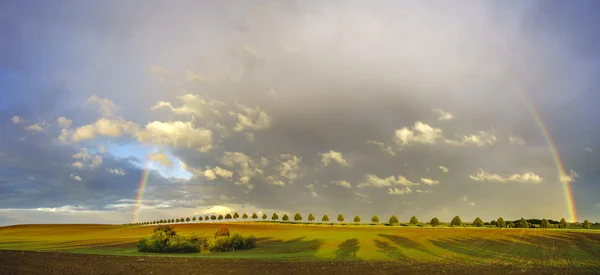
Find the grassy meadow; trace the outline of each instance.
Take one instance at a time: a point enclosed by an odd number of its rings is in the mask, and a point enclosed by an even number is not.
[[[479,264],[520,264],[552,267],[571,267],[592,268],[600,266],[600,232],[594,230],[518,229],[474,228],[439,228],[408,226],[339,226],[266,223],[240,223],[196,223],[171,225],[182,235],[212,236],[217,229],[224,226],[235,232],[256,236],[259,240],[256,248],[250,250],[204,254],[154,254],[137,252],[135,245],[140,238],[151,233],[155,226],[91,225],[23,225],[0,227],[0,250],[18,250],[57,251],[96,254],[127,255],[146,255],[200,257],[278,259],[289,260],[371,260]]]

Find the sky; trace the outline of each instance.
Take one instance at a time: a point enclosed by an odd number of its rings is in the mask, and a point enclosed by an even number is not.
[[[120,223],[238,212],[322,214],[369,217],[377,214],[384,220],[394,213],[404,222],[414,215],[425,222],[433,217],[448,221],[457,214],[464,220],[538,218],[600,221],[600,107],[600,1],[336,1],[52,1],[0,1],[0,225],[31,223]],[[149,174],[142,190],[140,183],[145,170]],[[572,194],[572,205],[568,203],[567,188]]]

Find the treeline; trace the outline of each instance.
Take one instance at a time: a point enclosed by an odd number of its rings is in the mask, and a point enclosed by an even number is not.
[[[452,227],[470,226],[475,227],[494,226],[500,228],[559,228],[564,229],[569,228],[569,223],[563,218],[559,221],[543,219],[522,219],[513,221],[506,221],[501,217],[495,220],[488,222],[484,222],[481,218],[477,217],[472,223],[464,223],[459,216],[454,217],[450,223],[441,223],[437,217],[432,218],[428,223],[419,222],[416,216],[412,216],[407,224],[414,225],[429,225],[435,227],[443,225],[448,225]],[[240,216],[237,212],[232,215],[231,214],[221,215],[206,215],[204,216],[169,219],[163,219],[152,221],[124,224],[127,225],[145,225],[162,224],[210,221],[235,220],[243,219],[244,221],[250,218],[254,220],[260,219],[256,212],[249,216],[245,213]],[[396,215],[392,215],[386,224],[392,226],[401,224]],[[293,217],[293,222],[302,222],[303,218],[300,213],[296,213]],[[380,218],[375,215],[370,219],[370,224],[380,224]],[[591,223],[586,219],[581,226],[585,229],[591,229]],[[270,219],[272,221],[279,221],[280,219],[278,213],[273,213]],[[325,214],[321,219],[321,223],[330,223],[330,218]],[[280,220],[284,222],[290,222],[290,217],[284,213]],[[345,217],[340,213],[336,220],[340,223],[345,223]],[[361,223],[361,216],[355,216],[351,221],[357,224]],[[315,218],[313,214],[309,214],[307,218],[308,222],[315,222]],[[264,212],[260,218],[265,222],[269,218]],[[577,222],[571,224],[580,225]],[[595,224],[600,226],[600,223]]]

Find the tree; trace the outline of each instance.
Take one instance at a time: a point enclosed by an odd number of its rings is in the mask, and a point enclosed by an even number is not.
[[[180,222],[184,222],[184,218],[180,218]]]
[[[288,215],[286,214],[284,214],[282,218],[283,221],[288,221],[289,219]]]
[[[497,220],[496,226],[499,228],[504,228],[506,227],[506,223],[503,219],[502,217],[499,217]]]
[[[440,224],[440,222],[438,218],[436,217],[435,217],[430,221],[430,225],[433,227],[439,226]]]
[[[198,221],[202,221],[203,220],[202,216],[199,216],[198,219]]]
[[[231,214],[226,214],[225,217],[226,220],[232,219],[232,218]]]
[[[450,225],[453,226],[461,226],[462,224],[462,222],[459,216],[455,216],[452,220]]]
[[[238,219],[239,217],[239,215],[236,211],[233,215],[233,219]]]
[[[315,218],[312,213],[309,213],[308,218],[307,218],[309,222],[313,222],[315,219]]]
[[[414,225],[419,223],[419,222],[416,216],[412,216],[409,222],[409,223]]]
[[[264,220],[268,219],[267,218],[267,214],[265,213],[263,213],[262,218]]]
[[[216,220],[217,218],[215,215],[211,215],[210,219],[212,220]]]
[[[245,213],[243,213],[242,217],[244,220],[248,218],[248,215]]]
[[[192,219],[192,221],[196,221],[198,219],[194,216]]]
[[[528,228],[529,226],[528,222],[523,218],[521,218],[518,224],[518,227],[521,228]]]
[[[344,221],[344,216],[341,214],[339,214],[337,218],[338,222],[340,222],[340,223]]]
[[[540,223],[540,228],[549,228],[549,223],[547,219],[546,221],[545,217]]]
[[[179,223],[179,219],[177,217],[176,222]]]
[[[223,215],[219,215],[218,218],[218,220],[223,220],[224,216],[223,218]]]
[[[563,217],[560,221],[559,226],[559,228],[563,229],[567,229],[568,228],[568,224],[564,218]]]
[[[491,220],[490,223],[490,225],[492,225],[496,226],[497,225],[497,221],[495,220]]]
[[[392,215],[389,220],[389,224],[394,225],[400,224],[399,223],[399,221],[397,217],[395,216],[397,215]]]
[[[188,217],[186,217],[186,222],[189,222],[191,219]]]
[[[371,220],[371,222],[375,223],[376,224],[380,223],[379,222],[379,220],[378,216],[374,215]]]
[[[478,227],[482,227],[484,225],[482,219],[478,217],[473,221],[473,226]]]
[[[252,219],[256,220],[258,217],[256,213],[253,213],[252,215]]]
[[[280,219],[279,218],[277,214],[275,213],[274,212],[271,218],[273,221]]]
[[[329,219],[328,215],[324,215],[322,218],[322,222],[329,222],[330,219]]]
[[[355,216],[354,218],[354,222],[356,223],[360,223],[361,220],[359,216]]]
[[[302,219],[301,215],[298,213],[297,212],[294,216],[294,221],[301,221]]]
[[[205,221],[208,221],[209,220],[209,216],[207,214],[204,218]]]
[[[585,229],[590,229],[591,227],[591,226],[588,220],[584,220],[583,227]]]

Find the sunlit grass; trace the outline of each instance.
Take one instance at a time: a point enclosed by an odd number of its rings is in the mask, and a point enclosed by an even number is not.
[[[413,226],[325,225],[262,223],[247,223],[200,223],[171,225],[181,234],[186,235],[212,236],[219,227],[226,226],[233,232],[255,236],[260,239],[256,248],[251,250],[222,253],[202,254],[157,254],[162,256],[281,259],[298,260],[374,260],[428,262],[453,262],[465,264],[477,264],[506,263],[524,265],[540,265],[550,267],[600,267],[600,234],[593,230],[463,228],[437,228]],[[134,245],[141,237],[151,233],[155,226],[79,225],[25,225],[0,228],[0,249],[20,250],[56,251],[99,254],[126,255],[158,255],[138,252]]]

